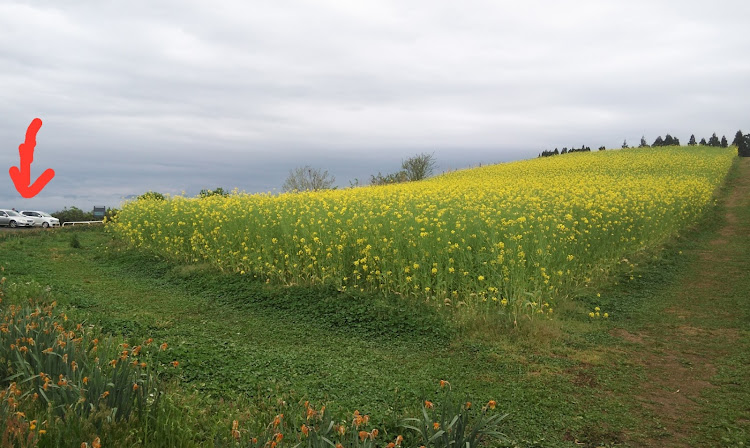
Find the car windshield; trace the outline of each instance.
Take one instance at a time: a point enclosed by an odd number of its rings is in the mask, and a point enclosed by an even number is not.
[[[6,210],[7,214],[10,216],[21,216],[20,214],[15,211],[11,210]]]
[[[48,214],[43,212],[39,212],[41,216],[46,217],[52,217],[52,216]]]

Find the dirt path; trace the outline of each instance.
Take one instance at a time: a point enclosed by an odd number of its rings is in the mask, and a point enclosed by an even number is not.
[[[704,242],[684,255],[695,259],[681,279],[667,294],[671,303],[663,311],[663,320],[633,334],[621,329],[614,333],[636,345],[633,355],[646,372],[646,378],[635,397],[641,404],[645,415],[653,419],[654,426],[645,438],[634,436],[630,443],[634,446],[684,447],[704,446],[735,446],[717,439],[713,445],[698,433],[705,430],[706,422],[715,416],[715,397],[723,397],[725,387],[748,387],[740,385],[724,384],[716,379],[721,366],[738,350],[746,350],[739,340],[747,341],[748,327],[743,313],[732,313],[737,301],[750,296],[747,279],[749,222],[740,218],[750,207],[750,157],[740,160],[739,176],[730,183],[731,189],[725,201],[725,214],[721,227]],[[738,423],[747,427],[748,421]]]

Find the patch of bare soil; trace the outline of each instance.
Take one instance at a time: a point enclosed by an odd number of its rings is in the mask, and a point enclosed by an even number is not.
[[[638,334],[631,333],[623,329],[618,328],[613,330],[609,333],[624,340],[631,343],[642,344],[644,343],[644,339],[642,335]]]

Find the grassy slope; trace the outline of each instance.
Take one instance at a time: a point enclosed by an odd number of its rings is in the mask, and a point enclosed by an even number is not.
[[[730,180],[728,208],[735,218],[735,230],[729,233],[722,208],[697,231],[690,232],[630,279],[628,273],[598,298],[592,290],[579,297],[580,308],[573,308],[557,322],[531,325],[526,334],[483,334],[481,326],[468,334],[454,333],[435,312],[411,303],[407,309],[401,302],[369,296],[344,295],[325,289],[268,287],[196,267],[174,266],[143,254],[118,250],[101,230],[0,233],[0,262],[11,282],[33,279],[50,285],[62,304],[73,307],[73,315],[140,339],[147,334],[169,342],[181,364],[180,375],[185,388],[194,388],[213,398],[231,398],[239,394],[273,394],[275,390],[294,390],[298,395],[345,410],[359,409],[381,420],[434,394],[438,379],[449,379],[458,393],[477,403],[494,398],[511,414],[507,431],[518,440],[542,440],[542,446],[613,445],[732,446],[747,437],[749,392],[744,378],[748,377],[750,279],[738,273],[746,270],[750,213],[747,196],[731,196],[750,180],[750,167],[746,159]],[[610,321],[589,323],[583,310],[598,305],[613,315]],[[73,231],[84,246],[73,250],[69,244]]]

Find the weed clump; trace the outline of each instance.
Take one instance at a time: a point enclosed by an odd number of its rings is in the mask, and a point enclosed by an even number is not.
[[[73,249],[78,249],[82,248],[82,246],[79,239],[77,234],[73,234],[71,237],[70,242],[70,247],[75,248]]]

